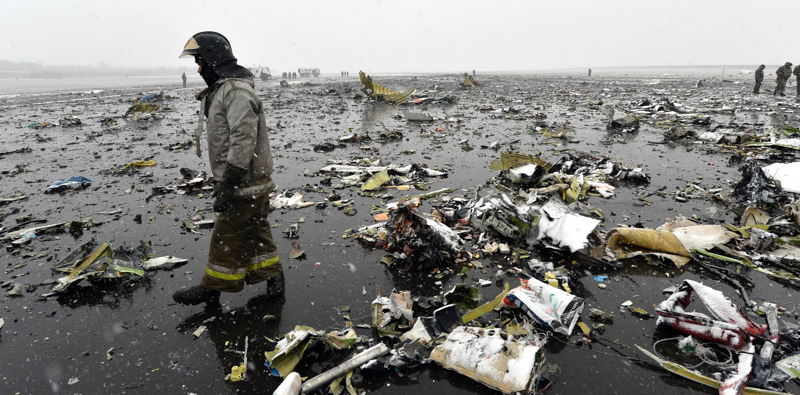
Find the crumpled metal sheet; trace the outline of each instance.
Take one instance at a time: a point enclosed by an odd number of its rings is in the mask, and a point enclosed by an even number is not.
[[[735,187],[733,193],[736,199],[737,203],[749,203],[757,205],[766,204],[779,204],[787,202],[789,198],[787,194],[772,180],[766,174],[756,160],[752,160],[742,167],[743,178]]]
[[[416,91],[416,87],[411,87],[403,92],[390,89],[382,86],[374,82],[371,77],[367,75],[362,71],[359,72],[361,81],[364,86],[361,90],[372,99],[375,100],[382,101],[381,100],[393,102],[399,104],[406,102],[409,96]]]
[[[408,200],[389,214],[389,220],[386,224],[386,239],[383,245],[383,249],[392,253],[395,260],[403,265],[404,270],[413,267],[421,269],[425,268],[438,267],[453,260],[455,255],[459,254],[462,250],[459,246],[460,238],[457,233],[447,226],[418,213],[416,209],[421,203],[419,198],[416,197]]]

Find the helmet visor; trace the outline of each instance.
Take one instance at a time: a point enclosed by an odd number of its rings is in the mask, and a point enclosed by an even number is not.
[[[187,42],[184,47],[182,52],[179,56],[179,58],[185,58],[194,57],[198,52],[199,46],[197,42],[193,36]]]

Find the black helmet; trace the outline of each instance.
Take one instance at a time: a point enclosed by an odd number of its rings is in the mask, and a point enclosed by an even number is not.
[[[227,38],[218,33],[210,31],[205,31],[193,35],[186,43],[179,57],[182,58],[193,56],[202,58],[212,68],[236,59],[233,55],[231,45]]]
[[[763,64],[758,67],[762,69],[765,68],[765,65]]]

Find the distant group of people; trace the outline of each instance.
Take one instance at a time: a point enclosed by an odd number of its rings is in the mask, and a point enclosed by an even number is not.
[[[793,75],[796,77],[797,95],[800,96],[800,64],[793,69],[792,68],[792,62],[787,62],[776,70],[777,83],[773,95],[785,96],[785,88],[789,78]],[[755,84],[753,94],[759,94],[762,82],[764,78],[764,73],[765,65],[761,64],[755,73]]]
[[[282,74],[282,78],[287,79],[296,79],[297,77],[297,73],[295,72],[283,72]]]
[[[349,75],[349,71],[342,71],[341,73],[341,77],[348,77]]]

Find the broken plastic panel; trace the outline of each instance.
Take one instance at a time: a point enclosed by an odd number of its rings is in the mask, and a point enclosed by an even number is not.
[[[490,329],[471,327],[458,327],[448,335],[446,340],[432,351],[430,358],[447,369],[454,370],[487,386],[507,394],[534,390],[545,355],[541,349],[542,344],[535,344],[525,341],[517,341],[497,329]]]
[[[795,162],[791,163],[775,163],[761,168],[767,176],[779,182],[780,182],[780,188],[787,192],[800,193],[800,162]]]
[[[448,333],[457,327],[463,324],[458,308],[453,303],[442,307],[434,311],[434,318],[438,331],[444,333]]]
[[[573,253],[589,245],[588,236],[594,231],[601,221],[573,213],[566,204],[557,198],[551,198],[540,210],[541,214],[538,224],[533,233],[534,239],[538,241],[548,237],[555,245],[569,248]]]
[[[426,122],[430,122],[434,120],[434,118],[426,113],[418,112],[407,111],[403,113],[405,114],[407,120],[409,121]]]
[[[298,325],[282,339],[277,343],[274,350],[265,352],[266,360],[265,364],[272,375],[276,376],[285,377],[292,372],[301,359],[305,351],[312,339],[312,332],[322,336],[322,332],[316,332],[312,327],[302,326]]]
[[[397,292],[393,291],[388,297],[378,296],[372,303],[372,324],[377,330],[380,336],[399,336],[402,332],[398,330],[398,326],[410,327],[414,324],[414,320],[410,292],[406,291]]]
[[[170,270],[178,267],[188,262],[188,259],[179,258],[171,256],[162,256],[164,257],[153,258],[148,260],[143,263],[143,268],[146,270]]]

